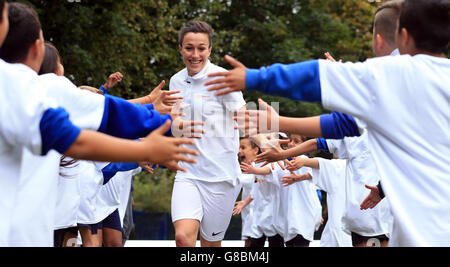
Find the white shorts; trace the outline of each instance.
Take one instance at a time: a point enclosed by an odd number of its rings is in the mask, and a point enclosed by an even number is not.
[[[223,240],[231,219],[235,201],[235,188],[230,182],[207,182],[199,180],[183,178],[177,178],[174,183],[173,191],[172,195],[171,212],[173,222],[184,219],[192,219],[200,221],[200,233],[203,239],[210,242],[214,242]]]

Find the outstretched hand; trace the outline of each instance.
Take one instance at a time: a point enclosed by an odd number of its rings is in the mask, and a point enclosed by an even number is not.
[[[175,171],[180,171],[187,172],[187,170],[179,166],[178,162],[196,163],[196,160],[183,154],[187,154],[195,156],[199,156],[199,152],[195,150],[187,148],[181,147],[181,145],[194,145],[194,141],[189,139],[181,138],[177,138],[167,137],[163,135],[170,129],[171,125],[170,119],[162,125],[162,126],[155,130],[145,138],[143,138],[143,141],[148,148],[148,151],[150,151],[147,161],[155,164],[159,164],[165,166],[169,169]]]
[[[232,215],[234,216],[240,214],[245,206],[245,202],[244,201],[240,201],[235,203],[235,207],[234,207]]]
[[[360,206],[361,211],[362,210],[373,209],[382,199],[380,196],[379,191],[377,186],[375,186],[365,185],[366,188],[370,190],[370,192],[368,196],[363,200]]]
[[[283,153],[283,149],[282,149],[278,146],[272,146],[272,147],[265,149],[265,151],[257,156],[255,160],[255,163],[267,162],[268,163],[286,159],[286,158]],[[289,140],[274,140],[278,142],[278,145],[286,144],[290,142]]]
[[[225,59],[234,69],[227,72],[221,72],[209,74],[208,77],[223,77],[218,79],[205,83],[205,86],[212,86],[207,91],[214,91],[223,90],[216,93],[215,95],[218,96],[228,94],[232,92],[239,91],[244,91],[246,87],[246,72],[247,68],[242,63],[230,56],[226,55]]]
[[[244,137],[251,137],[256,135],[260,133],[264,133],[279,132],[279,123],[280,117],[277,111],[271,106],[261,99],[258,100],[260,108],[259,110],[251,110],[239,111],[235,113],[234,120],[237,121],[238,126],[235,128],[244,131]]]

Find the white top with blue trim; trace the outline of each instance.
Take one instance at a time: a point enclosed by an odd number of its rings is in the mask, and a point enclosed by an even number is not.
[[[0,96],[1,100],[0,111],[0,195],[0,207],[2,219],[0,221],[0,246],[10,246],[13,235],[10,235],[11,228],[13,220],[13,215],[17,212],[18,190],[21,183],[20,173],[28,167],[24,161],[23,154],[25,148],[36,155],[40,155],[41,149],[40,121],[44,112],[49,108],[54,106],[52,101],[46,98],[34,80],[26,73],[32,73],[32,70],[20,64],[8,64],[0,59]],[[41,195],[47,193],[40,191]],[[32,223],[32,221],[27,221],[27,223]]]
[[[324,61],[319,62],[322,102],[325,108],[344,112],[362,120],[367,126],[369,147],[380,175],[383,189],[390,204],[394,219],[394,227],[389,244],[395,246],[450,246],[450,203],[449,199],[450,185],[450,59],[421,54],[413,56],[407,55],[370,59],[363,63],[331,63]]]

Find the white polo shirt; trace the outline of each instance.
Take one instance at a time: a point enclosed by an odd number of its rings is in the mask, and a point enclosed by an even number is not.
[[[450,185],[450,59],[419,54],[414,56],[407,55],[370,59],[363,63],[332,64],[325,61],[319,61],[320,79],[322,91],[322,103],[326,108],[343,112],[358,118],[367,124],[369,147],[381,176],[383,189],[390,203],[394,219],[394,226],[389,245],[398,246],[450,246],[450,203],[449,199]]]
[[[241,92],[236,92],[223,96],[215,96],[213,92],[209,92],[203,84],[214,79],[207,77],[208,74],[216,72],[223,72],[227,70],[208,62],[203,70],[193,77],[189,76],[186,68],[174,75],[170,81],[170,90],[181,90],[180,95],[184,97],[182,101],[183,111],[186,115],[183,120],[204,121],[205,125],[203,128],[206,132],[201,139],[195,139],[195,143],[194,147],[201,155],[195,158],[199,161],[195,164],[191,164],[180,162],[180,166],[188,170],[188,173],[178,172],[175,178],[183,178],[196,179],[211,182],[215,182],[228,181],[234,184],[241,173],[238,160],[239,142],[239,131],[234,129],[237,124],[233,119],[234,113],[246,105]]]

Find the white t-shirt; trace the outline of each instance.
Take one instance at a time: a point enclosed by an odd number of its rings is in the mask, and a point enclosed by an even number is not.
[[[199,161],[195,164],[191,164],[180,162],[180,166],[187,169],[188,173],[178,172],[176,178],[184,178],[197,179],[212,182],[229,181],[234,184],[241,173],[238,160],[239,140],[239,131],[233,128],[237,125],[233,118],[234,112],[240,110],[245,104],[242,93],[236,92],[223,96],[215,96],[213,92],[209,92],[203,84],[214,79],[206,76],[211,73],[227,71],[224,69],[209,62],[202,71],[193,77],[189,76],[186,68],[174,75],[170,81],[170,91],[181,90],[180,95],[184,97],[182,101],[183,111],[186,115],[183,120],[204,121],[206,125],[202,128],[207,132],[199,139],[195,139],[195,143],[194,147],[201,155],[195,158]]]
[[[254,201],[252,201],[241,211],[242,225],[242,239],[244,240],[248,239],[249,236],[250,238],[250,233],[251,229],[253,212]],[[240,178],[239,176],[239,181],[242,186],[242,200],[244,200],[251,194],[252,188],[255,183],[255,175],[253,174],[241,174]]]
[[[101,170],[109,163],[104,163],[88,161],[80,161],[80,200],[80,204],[77,217],[78,217],[78,224],[94,224],[98,223],[104,219],[99,219],[97,215],[98,211],[96,210],[98,209],[97,196],[103,186],[103,174]]]
[[[319,169],[313,169],[312,171],[313,183],[317,185],[323,191],[327,192],[327,201],[328,219],[322,234],[320,242],[320,247],[351,247],[352,245],[351,236],[342,230],[342,219],[345,209],[345,182],[346,160],[329,160],[318,158],[319,162]]]
[[[314,185],[311,181],[301,181],[286,187],[280,185],[280,206],[275,225],[278,232],[283,237],[285,242],[289,241],[298,235],[302,235],[306,239],[310,241],[314,241],[314,231],[320,226],[322,211],[322,207]],[[291,175],[289,171],[280,169],[278,172],[278,180],[281,180],[285,176]],[[302,174],[311,173],[311,168],[303,167],[294,173],[300,175]],[[307,158],[306,156],[301,156]]]
[[[383,189],[390,204],[394,219],[394,227],[389,245],[406,246],[450,246],[450,202],[448,197],[450,190],[450,104],[450,60],[421,54],[414,56],[407,55],[370,59],[363,63],[331,64],[325,61],[319,61],[320,79],[322,90],[322,104],[328,109],[341,111],[363,120],[367,126],[369,147],[381,176]]]
[[[121,172],[117,172],[106,184],[101,187],[100,191],[97,196],[96,215],[97,221],[102,221],[117,209],[119,209],[119,215],[121,219],[121,223],[123,226],[123,219],[128,201],[131,188],[131,184],[133,175],[139,172],[142,168],[138,168],[133,170]]]
[[[77,226],[77,216],[80,203],[80,196],[79,165],[78,161],[67,167],[60,167],[59,171],[60,173],[58,182],[57,195],[56,207],[55,216],[55,230],[59,229],[63,229]],[[73,159],[66,156],[65,161],[69,161]]]
[[[269,167],[272,173],[265,175],[256,175],[257,183],[253,184],[251,195],[252,195],[254,204],[253,209],[253,218],[251,234],[251,238],[260,238],[264,235],[268,237],[274,236],[278,234],[275,226],[275,222],[279,209],[280,193],[279,195],[280,187],[280,183],[278,179],[278,170],[281,169],[278,164],[274,164],[274,171],[270,164],[264,167]],[[263,164],[261,163],[255,165],[256,168]]]
[[[0,96],[2,100],[0,107],[0,178],[0,209],[2,213],[0,223],[0,246],[10,246],[13,235],[10,235],[11,226],[13,221],[13,215],[16,211],[16,207],[18,199],[17,192],[19,187],[21,171],[28,167],[23,161],[24,147],[37,156],[41,153],[41,142],[40,123],[42,116],[47,109],[51,107],[55,107],[54,102],[46,98],[34,80],[29,78],[24,72],[32,72],[32,70],[24,68],[22,64],[9,64],[0,59]],[[33,221],[26,221],[29,223]]]
[[[55,226],[55,211],[58,194],[58,189],[60,154],[52,150],[44,157],[36,156],[24,150],[23,155],[24,167],[18,180],[20,182],[15,203],[12,227],[10,231],[11,239],[10,246],[53,246],[53,233]],[[72,122],[79,127],[85,129],[97,130],[100,126],[104,110],[104,97],[85,91],[81,90],[66,78],[53,74],[39,75],[25,65],[17,64],[18,71],[21,75],[21,79],[29,79],[38,84],[41,95],[45,95],[67,111]]]
[[[334,140],[328,139],[326,140],[329,151],[341,159],[347,159],[347,165],[345,183],[346,201],[345,212],[342,221],[344,229],[347,233],[351,234],[351,232],[367,237],[376,236],[386,234],[389,238],[392,228],[393,218],[391,214],[389,204],[386,199],[381,200],[375,208],[367,210],[361,210],[360,205],[365,198],[369,195],[370,191],[364,185],[377,185],[380,180],[379,173],[375,165],[371,154],[367,146],[367,130],[359,137],[349,137],[339,140]]]

